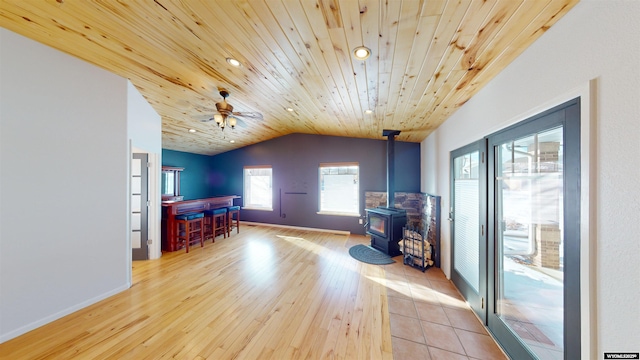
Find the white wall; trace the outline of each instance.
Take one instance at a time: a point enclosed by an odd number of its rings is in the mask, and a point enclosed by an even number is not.
[[[0,343],[130,287],[130,246],[127,240],[128,195],[127,80],[65,54],[4,29],[0,29],[0,282]]]
[[[435,151],[438,155],[423,157],[422,190],[443,196],[443,209],[449,208],[449,152],[525,118],[557,101],[588,87],[591,79],[596,86],[594,115],[595,144],[591,142],[591,148],[583,148],[582,155],[588,158],[593,177],[583,177],[583,187],[594,189],[583,201],[596,206],[594,222],[580,225],[590,229],[593,255],[589,267],[595,274],[590,285],[596,296],[582,301],[595,301],[590,328],[596,339],[586,357],[601,358],[606,351],[640,351],[638,332],[640,325],[640,262],[637,257],[640,252],[640,157],[637,149],[640,144],[640,37],[640,2],[631,0],[583,0],[498,76],[460,109],[422,144],[423,153]],[[442,230],[443,254],[443,270],[450,276],[450,226],[445,220]]]
[[[161,126],[161,118],[153,108],[141,94],[138,90],[131,82],[127,81],[127,100],[128,135],[132,140],[134,146],[152,153],[156,153],[161,154],[162,149]]]
[[[161,257],[161,198],[160,194],[161,178],[161,156],[162,150],[161,125],[161,118],[131,82],[128,82],[127,88],[128,100],[127,105],[128,133],[129,138],[132,144],[132,152],[141,153],[145,153],[149,155],[149,161],[151,165],[149,169],[149,199],[151,202],[148,215],[148,238],[152,240],[152,244],[149,247],[149,259],[156,259]]]

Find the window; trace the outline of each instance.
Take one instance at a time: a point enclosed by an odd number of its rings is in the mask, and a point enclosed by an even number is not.
[[[271,166],[253,166],[244,168],[244,207],[247,208],[265,210],[272,210],[272,170]]]
[[[180,172],[185,168],[166,166],[162,166],[162,180],[161,184],[162,190],[162,200],[164,201],[177,200],[179,201],[183,199],[180,195]]]
[[[319,170],[320,198],[320,212],[334,214],[343,215],[360,216],[359,211],[359,167],[358,163],[333,163],[331,164],[320,164]]]

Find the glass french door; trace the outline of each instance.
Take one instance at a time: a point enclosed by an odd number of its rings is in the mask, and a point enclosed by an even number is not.
[[[148,260],[148,170],[147,166],[148,160],[148,154],[142,153],[133,153],[131,164],[131,234],[132,260]]]
[[[510,356],[515,359],[580,359],[579,234],[580,178],[579,103],[576,99],[488,137],[488,172],[490,180],[488,190],[489,235],[488,298],[488,327]]]
[[[452,245],[452,280],[463,296],[484,323],[486,319],[486,307],[484,302],[486,294],[486,201],[486,166],[485,157],[486,141],[482,140],[451,152],[451,207],[448,218],[451,223]]]

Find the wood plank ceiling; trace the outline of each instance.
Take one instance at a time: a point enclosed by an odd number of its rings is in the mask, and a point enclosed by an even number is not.
[[[0,26],[75,56],[129,79],[162,117],[163,148],[212,155],[292,133],[304,133],[382,139],[382,129],[401,130],[398,140],[419,143],[576,4],[578,0],[217,0],[104,0],[100,1],[48,0],[2,0],[0,4]],[[260,113],[262,117],[239,117],[238,127],[221,130],[211,118],[221,97],[219,89],[226,89],[230,94],[227,100],[240,113]],[[361,44],[371,49],[372,55],[364,61],[356,60],[351,53]],[[226,62],[227,57],[238,59],[242,65],[237,69]]]

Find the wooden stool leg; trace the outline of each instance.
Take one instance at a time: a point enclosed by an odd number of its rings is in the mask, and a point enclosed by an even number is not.
[[[215,215],[213,218],[213,237],[214,237],[213,241],[215,242],[215,238],[218,234],[220,220],[220,216],[219,215]]]
[[[227,220],[228,218],[228,225],[229,237],[233,226],[233,220],[234,222],[233,215],[234,214],[236,214],[236,220],[235,218],[236,224],[236,229],[238,234],[239,232],[239,222],[240,212],[237,210],[230,212],[228,214]]]
[[[214,240],[215,242],[215,237],[216,237],[218,233],[217,232],[219,228],[220,217],[221,216],[217,215],[214,218],[213,224],[214,224],[213,232]]]
[[[189,251],[190,236],[189,221],[185,221],[185,241],[186,253],[190,252]]]
[[[227,212],[226,221],[226,226],[227,224],[226,231],[227,233],[230,237],[230,233],[232,224],[232,214],[231,212]]]
[[[223,216],[219,219],[221,223],[222,227],[221,228],[223,231],[223,238],[225,238],[226,240],[227,235],[226,231],[224,231],[226,228],[226,224],[227,224],[226,220],[227,214],[223,214],[225,215]]]
[[[216,215],[211,215],[210,220],[210,234],[212,242],[213,243],[215,243],[216,231],[216,224],[217,220]]]
[[[226,229],[227,227],[227,223],[226,219],[227,217],[225,213],[225,217],[224,215],[221,220],[222,220],[223,229]],[[223,238],[227,239],[226,238],[228,234],[227,233],[227,232],[223,231]]]
[[[201,247],[204,247],[204,219],[200,219],[199,224],[200,222],[200,239]]]
[[[215,237],[219,234],[218,231],[221,230],[224,237],[225,239],[227,234],[226,229],[226,218],[227,214],[225,213],[223,214],[218,214],[213,216],[212,230],[213,234],[213,238],[212,242],[215,242]]]
[[[179,243],[180,239],[180,222],[176,220],[175,224],[176,224],[171,231],[172,231],[174,236],[173,238],[176,239],[176,250],[178,250]]]
[[[239,233],[240,217],[240,211],[237,211],[236,214],[236,227],[237,233]]]
[[[206,214],[203,220],[203,224],[205,237],[207,237],[208,239],[209,233],[209,224],[210,220],[209,216],[206,216]]]

